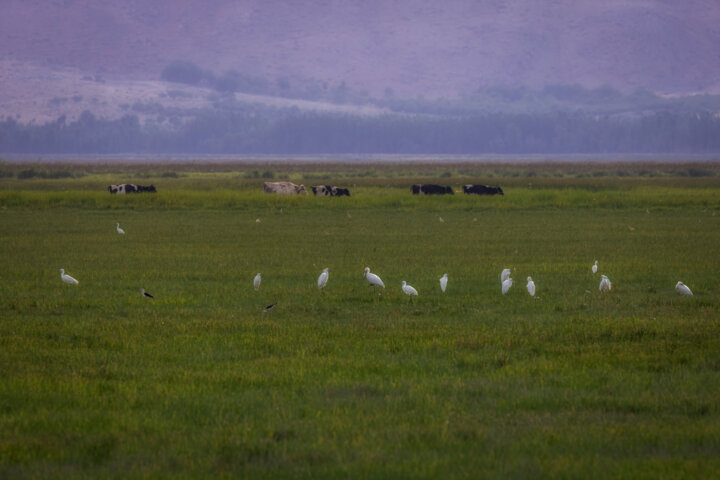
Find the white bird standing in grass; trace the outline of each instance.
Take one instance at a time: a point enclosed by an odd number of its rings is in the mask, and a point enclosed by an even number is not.
[[[151,299],[154,299],[154,296],[147,292],[146,292],[144,288],[141,288],[141,293],[143,297]]]
[[[120,227],[119,223],[116,223],[116,230],[118,234],[124,235],[125,233],[125,231]]]
[[[534,283],[531,277],[529,275],[527,278],[527,289],[529,294],[534,297],[535,296],[536,288]]]
[[[406,294],[412,297],[413,296],[417,296],[418,294],[417,290],[413,287],[407,284],[406,281],[402,281],[402,291]]]
[[[378,286],[382,287],[384,290],[385,286],[383,282],[380,277],[375,274],[371,273],[369,267],[366,267],[365,270],[364,277],[373,287]]]
[[[594,264],[591,268],[593,274],[596,274],[598,269],[598,262],[599,261],[595,260]]]
[[[502,283],[502,294],[505,295],[509,290],[513,283],[513,279],[509,277],[507,277]]]
[[[679,280],[675,287],[676,291],[683,295],[693,296],[693,294],[691,290],[684,284],[680,281]]]
[[[253,284],[254,288],[256,291],[259,290],[261,282],[261,273],[259,273],[254,277]]]
[[[608,277],[604,275],[601,275],[601,281],[599,285],[599,290],[602,292],[607,292],[611,290],[612,286],[610,281]]]
[[[446,273],[439,279],[441,290],[443,293],[445,292],[447,287],[448,279],[447,273]]]
[[[65,273],[64,269],[60,269],[61,277],[62,281],[68,284],[74,285],[78,285],[79,283],[76,279],[69,275]]]
[[[326,285],[328,281],[329,277],[329,268],[324,268],[322,273],[319,276],[317,282],[318,288],[322,290]]]
[[[509,269],[504,269],[501,273],[501,283],[503,283],[509,278],[511,274],[511,270]]]

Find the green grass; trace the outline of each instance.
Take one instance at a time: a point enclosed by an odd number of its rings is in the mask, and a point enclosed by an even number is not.
[[[183,172],[185,176],[149,178],[159,189],[158,195],[114,197],[98,189],[109,183],[103,172],[72,179],[0,179],[0,312],[0,478],[228,477],[311,478],[365,477],[436,478],[496,477],[713,478],[720,469],[720,334],[717,268],[720,257],[720,181],[714,177],[657,179],[604,176],[597,183],[581,177],[500,179],[505,197],[412,197],[406,185],[424,176],[361,178],[349,198],[280,197],[257,193],[261,181],[235,173]],[[589,269],[595,259],[613,282],[613,291],[602,296]],[[377,296],[361,277],[366,265],[382,277],[388,287]],[[517,283],[505,297],[500,294],[499,273],[509,266]],[[319,293],[314,283],[324,267],[331,268],[327,292]],[[681,297],[672,288],[679,279],[693,288],[694,298]],[[399,289],[404,279],[421,293],[411,302]],[[537,282],[537,298],[529,298],[523,287],[528,274]],[[60,282],[59,267],[81,281],[77,288]],[[447,294],[439,294],[438,278],[447,271],[450,278]],[[261,291],[252,290],[252,277],[263,272]],[[140,298],[141,286],[156,295],[155,302]],[[263,315],[262,306],[277,301],[274,312]],[[115,221],[128,232],[124,237],[115,234]],[[336,176],[322,183],[346,184]],[[467,183],[451,177],[438,183]]]

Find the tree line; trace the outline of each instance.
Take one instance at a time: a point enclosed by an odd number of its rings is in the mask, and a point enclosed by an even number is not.
[[[498,113],[457,117],[438,117],[419,115],[358,116],[354,115],[290,111],[257,113],[238,109],[224,112],[215,110],[200,113],[192,120],[172,129],[149,123],[143,125],[137,116],[129,115],[113,120],[99,118],[87,111],[74,121],[68,121],[63,117],[47,124],[21,123],[10,117],[0,121],[0,152],[17,153],[259,153],[282,154],[383,153],[428,154],[533,153],[705,153],[720,152],[720,118],[708,112],[696,113],[662,112],[632,116],[602,116],[579,113],[509,114]]]

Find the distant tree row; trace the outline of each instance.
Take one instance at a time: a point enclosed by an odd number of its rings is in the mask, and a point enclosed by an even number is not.
[[[125,152],[250,153],[311,154],[316,153],[401,153],[425,154],[530,153],[699,153],[720,152],[720,118],[710,113],[683,114],[663,112],[634,117],[621,117],[558,113],[548,114],[492,114],[462,117],[436,117],[417,115],[358,116],[288,111],[259,114],[239,110],[225,111],[212,110],[200,113],[192,120],[170,130],[153,124],[142,125],[136,115],[128,115],[116,120],[101,119],[88,112],[83,113],[78,120],[69,122],[63,117],[54,122],[41,125],[20,123],[10,117],[0,122],[0,151],[22,153],[121,153]]]

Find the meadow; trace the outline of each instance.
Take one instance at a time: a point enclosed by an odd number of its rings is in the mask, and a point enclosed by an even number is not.
[[[720,470],[720,282],[720,164],[393,164],[101,165],[2,164],[0,182],[0,371],[0,478],[228,478],[718,478]],[[266,179],[350,186],[352,198],[287,197],[263,194],[260,187]],[[448,184],[483,183],[503,186],[505,196],[411,196],[409,186],[415,182]],[[106,185],[123,182],[156,185],[157,195],[108,195]],[[362,277],[365,266],[382,277],[387,287],[376,293]],[[515,284],[505,297],[500,292],[500,271],[511,267]],[[315,280],[325,266],[331,270],[326,290],[319,292]],[[673,288],[679,279],[694,291],[694,297],[680,296]],[[403,279],[420,291],[412,300],[399,289]],[[601,273],[614,283],[610,293],[598,292]],[[60,267],[80,281],[76,287],[60,281]],[[535,299],[524,290],[527,275],[538,285]],[[438,279],[448,272],[448,290],[441,294]],[[259,292],[251,287],[257,272],[264,276]],[[141,287],[154,294],[155,300],[141,298]],[[116,222],[127,232],[118,236]]]

